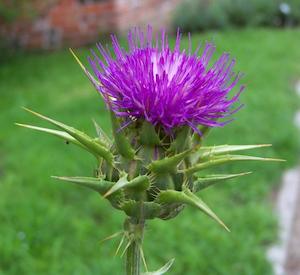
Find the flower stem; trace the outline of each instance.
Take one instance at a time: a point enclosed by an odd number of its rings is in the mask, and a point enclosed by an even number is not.
[[[141,248],[143,239],[144,225],[144,221],[139,221],[135,219],[127,219],[124,226],[126,231],[128,232],[129,240],[130,244],[126,252],[126,275],[140,275],[141,273],[140,267],[141,265]]]
[[[131,243],[127,251],[126,260],[126,274],[129,275],[140,275],[140,264],[141,260],[140,249],[136,241],[133,241],[135,242]]]

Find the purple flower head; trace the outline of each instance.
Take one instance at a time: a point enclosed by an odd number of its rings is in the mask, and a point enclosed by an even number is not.
[[[99,82],[93,82],[101,94],[109,108],[118,116],[124,118],[124,123],[130,123],[133,118],[146,120],[155,125],[160,125],[167,131],[171,131],[175,127],[187,125],[197,131],[199,125],[210,127],[222,126],[230,121],[229,116],[240,108],[233,107],[243,89],[243,85],[233,97],[229,98],[229,93],[239,81],[241,74],[237,74],[232,71],[235,62],[226,52],[209,68],[208,64],[215,50],[215,46],[208,42],[202,48],[202,53],[199,57],[200,45],[195,52],[191,52],[191,40],[189,36],[189,51],[180,50],[181,34],[178,30],[174,49],[170,47],[166,33],[163,31],[153,39],[153,29],[149,26],[145,33],[138,29],[131,30],[128,34],[128,52],[121,47],[115,35],[112,35],[113,57],[109,50],[98,44],[97,48],[102,56],[101,60],[92,50],[92,58],[88,59]]]

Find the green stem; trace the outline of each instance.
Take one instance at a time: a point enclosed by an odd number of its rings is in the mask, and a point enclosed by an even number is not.
[[[126,262],[126,274],[129,275],[140,275],[140,264],[141,260],[140,249],[138,244],[135,240],[129,247],[127,251]]]
[[[127,219],[125,222],[125,230],[128,232],[130,244],[126,252],[126,275],[140,275],[141,273],[140,267],[141,265],[141,248],[143,239],[144,225],[144,221],[139,221],[132,219]]]

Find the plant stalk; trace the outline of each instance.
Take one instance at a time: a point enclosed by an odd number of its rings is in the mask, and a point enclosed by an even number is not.
[[[139,221],[131,218],[126,220],[124,225],[125,229],[128,233],[130,245],[127,249],[126,254],[126,275],[140,275],[141,273],[141,248],[143,239],[144,227],[144,221],[142,220]]]

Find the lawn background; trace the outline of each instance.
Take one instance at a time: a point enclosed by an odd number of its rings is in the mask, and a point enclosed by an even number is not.
[[[101,100],[68,51],[59,52],[34,54],[17,54],[0,64],[0,123],[1,127],[0,134],[0,274],[122,274],[122,259],[113,256],[119,240],[110,241],[100,245],[100,240],[121,229],[124,216],[111,208],[109,204],[95,193],[50,179],[50,175],[91,175],[95,166],[93,159],[85,154],[81,150],[52,137],[16,127],[13,122],[23,122],[45,125],[20,109],[25,106],[93,134],[92,117],[109,132],[109,117]],[[156,220],[148,224],[145,239],[145,253],[150,269],[156,269],[172,258],[177,258],[170,274],[239,274],[271,274],[271,268],[265,258],[265,250],[276,237],[276,221],[271,211],[271,191],[279,182],[284,168],[294,165],[299,154],[299,136],[292,124],[293,115],[299,105],[294,90],[294,84],[300,77],[300,30],[280,30],[246,29],[193,35],[194,47],[198,41],[212,40],[217,46],[217,52],[229,51],[237,60],[236,69],[246,73],[243,82],[248,86],[240,99],[246,106],[235,115],[236,121],[222,129],[213,129],[206,144],[241,144],[272,143],[274,147],[253,151],[253,154],[287,159],[287,163],[247,163],[228,165],[223,168],[231,172],[255,171],[252,175],[208,189],[201,196],[232,230],[230,234],[199,212],[187,208],[177,219],[167,222]],[[83,60],[88,53],[86,48],[77,51]],[[183,44],[187,46],[187,38]]]

